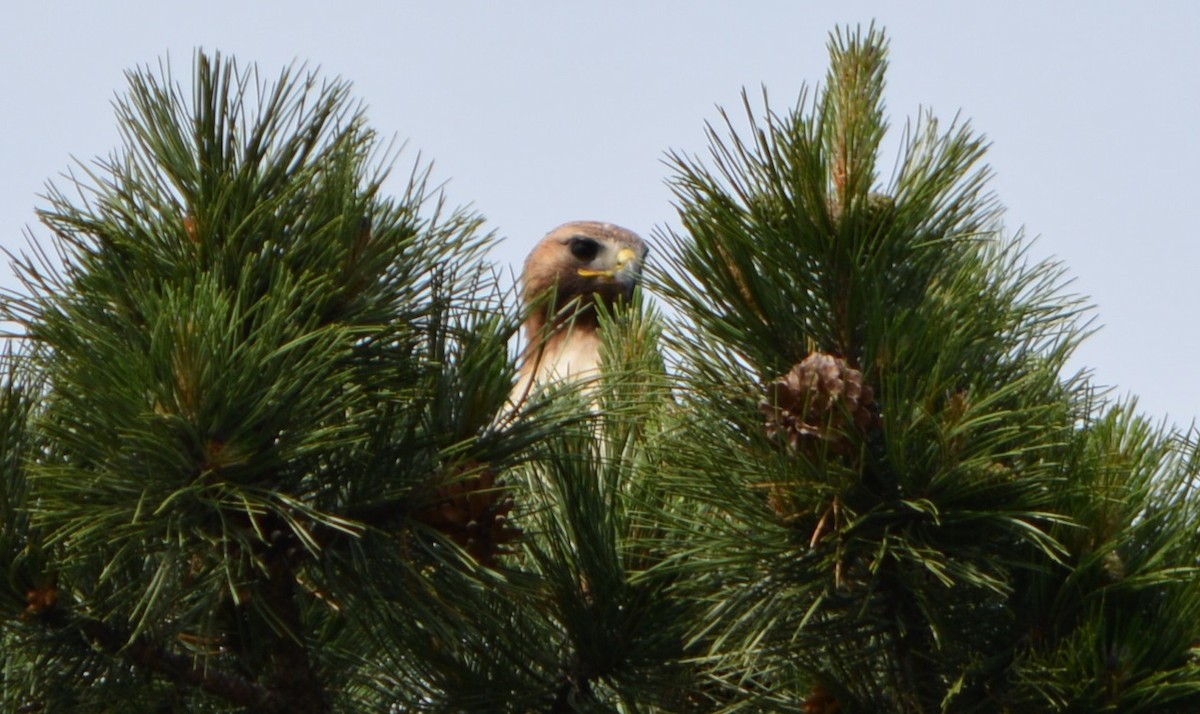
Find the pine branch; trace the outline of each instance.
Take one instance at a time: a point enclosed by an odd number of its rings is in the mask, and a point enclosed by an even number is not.
[[[96,646],[108,654],[121,657],[174,683],[198,688],[234,704],[269,714],[284,714],[292,710],[291,703],[280,692],[264,686],[232,672],[197,663],[194,657],[170,651],[145,639],[130,641],[126,635],[110,625],[96,619],[84,619],[77,622],[78,629]],[[51,620],[68,627],[68,621],[59,617]]]
[[[831,68],[828,74],[822,125],[825,150],[830,159],[830,181],[836,208],[845,212],[852,200],[866,196],[875,182],[875,168],[879,146],[887,127],[882,96],[887,65],[887,44],[882,34],[872,26],[865,34],[836,32],[830,39]]]
[[[262,606],[271,612],[273,621],[274,641],[269,649],[273,667],[272,679],[275,691],[281,693],[289,711],[298,714],[322,714],[330,710],[323,686],[312,664],[308,650],[303,639],[304,627],[296,599],[295,575],[285,551],[269,554],[267,564],[269,575],[265,588],[261,592],[265,601]]]
[[[265,606],[270,607],[279,630],[270,649],[273,662],[272,685],[266,686],[239,674],[198,661],[194,656],[175,652],[144,637],[130,638],[129,633],[97,619],[72,617],[69,613],[53,607],[42,613],[36,620],[46,626],[61,630],[76,628],[100,651],[126,660],[175,684],[197,688],[237,705],[266,714],[320,714],[330,711],[322,685],[311,663],[307,649],[296,635],[302,625],[296,603],[295,574],[280,554],[274,558],[266,585],[260,592]]]

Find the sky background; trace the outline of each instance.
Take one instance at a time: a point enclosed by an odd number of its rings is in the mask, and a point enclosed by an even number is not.
[[[1197,205],[1200,201],[1200,3],[1192,2],[738,2],[492,2],[236,1],[4,2],[0,33],[0,245],[20,251],[29,235],[46,240],[34,214],[46,181],[60,176],[73,160],[105,155],[120,144],[110,102],[126,88],[125,70],[170,56],[177,78],[188,80],[194,49],[219,50],[272,76],[297,59],[350,82],[379,134],[408,141],[397,174],[420,155],[431,160],[452,204],[472,204],[502,239],[492,254],[498,264],[517,270],[528,248],[548,230],[570,219],[601,219],[647,234],[675,222],[663,159],[666,150],[703,153],[705,121],[718,121],[717,106],[739,109],[741,89],[766,87],[776,108],[790,107],[801,88],[824,80],[830,30],[876,21],[891,38],[887,101],[894,133],[923,106],[947,122],[959,112],[992,142],[993,189],[1007,209],[1006,226],[1039,237],[1032,256],[1062,260],[1075,280],[1071,289],[1091,297],[1100,331],[1080,349],[1074,364],[1093,368],[1097,383],[1139,396],[1142,412],[1186,426],[1200,415],[1200,352]],[[14,288],[12,272],[3,261],[0,286]],[[885,180],[894,156],[885,155],[880,164]]]

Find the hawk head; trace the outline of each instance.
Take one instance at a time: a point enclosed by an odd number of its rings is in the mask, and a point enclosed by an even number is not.
[[[522,277],[522,294],[531,311],[526,326],[527,336],[532,339],[545,325],[548,316],[575,300],[579,301],[578,310],[570,317],[578,322],[595,322],[595,312],[587,308],[596,301],[609,305],[631,297],[648,249],[644,241],[630,230],[608,223],[589,221],[578,221],[564,224],[553,230],[536,245],[526,260]]]

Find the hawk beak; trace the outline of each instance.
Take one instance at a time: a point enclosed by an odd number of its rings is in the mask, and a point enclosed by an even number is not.
[[[617,262],[615,270],[617,272],[624,270],[627,265],[637,260],[637,255],[632,249],[625,247],[620,250],[617,255]]]
[[[585,277],[603,277],[611,279],[615,277],[619,273],[624,272],[629,265],[637,262],[637,253],[628,247],[624,247],[619,250],[616,257],[616,264],[614,268],[607,270],[597,270],[582,268],[577,270],[578,275]]]

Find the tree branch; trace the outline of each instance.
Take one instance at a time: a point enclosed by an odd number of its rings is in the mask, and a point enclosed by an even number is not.
[[[282,693],[288,704],[286,711],[296,714],[325,714],[330,710],[323,686],[311,662],[304,640],[301,614],[297,605],[295,589],[296,577],[288,558],[287,547],[280,543],[268,557],[269,576],[262,591],[268,607],[272,610],[277,627],[270,650],[273,667],[274,690]]]
[[[90,641],[108,654],[124,657],[135,664],[161,675],[173,682],[196,687],[238,705],[269,714],[288,712],[287,702],[278,693],[246,678],[230,672],[198,664],[190,656],[170,651],[157,644],[142,639],[130,643],[125,635],[106,623],[92,619],[84,619],[77,624]]]

